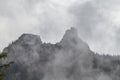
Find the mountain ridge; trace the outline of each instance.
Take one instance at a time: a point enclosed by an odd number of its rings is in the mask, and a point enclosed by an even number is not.
[[[9,53],[9,57],[4,61],[15,61],[15,64],[10,67],[6,72],[7,72],[7,77],[4,79],[7,80],[16,80],[16,77],[20,77],[21,79],[22,80],[65,80],[118,80],[120,79],[118,75],[120,68],[120,59],[115,57],[108,56],[104,56],[96,54],[92,51],[90,49],[88,45],[78,37],[77,30],[74,28],[70,28],[72,29],[67,30],[61,41],[55,44],[47,43],[43,43],[41,40],[39,35],[28,34],[24,34],[20,37],[14,42],[4,49],[4,52],[8,52]]]

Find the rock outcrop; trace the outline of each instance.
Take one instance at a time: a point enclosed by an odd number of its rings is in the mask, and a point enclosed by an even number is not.
[[[89,46],[83,41],[78,37],[77,30],[74,28],[70,28],[72,29],[67,30],[63,38],[59,43],[53,44],[47,43],[43,43],[38,35],[27,34],[23,34],[20,38],[11,44],[2,51],[7,52],[9,53],[9,57],[5,60],[2,62],[10,61],[14,61],[15,63],[6,71],[7,73],[7,78],[6,76],[5,80],[16,80],[16,78],[19,78],[21,80],[119,80],[120,68],[120,62],[119,57],[114,57],[106,55],[100,55],[96,54],[90,50]]]

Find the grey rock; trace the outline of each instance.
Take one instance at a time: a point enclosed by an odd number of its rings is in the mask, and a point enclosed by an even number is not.
[[[55,44],[47,43],[43,43],[38,35],[28,34],[24,34],[17,40],[4,49],[3,52],[7,52],[9,53],[9,57],[5,60],[2,62],[10,61],[14,61],[15,63],[6,71],[7,75],[5,79],[6,80],[16,80],[16,78],[19,78],[21,80],[118,80],[120,79],[119,75],[120,71],[120,60],[119,56],[115,56],[103,55],[96,54],[92,51],[90,49],[88,45],[78,37],[77,30],[74,28],[70,28],[72,29],[67,30],[63,38],[60,42]]]

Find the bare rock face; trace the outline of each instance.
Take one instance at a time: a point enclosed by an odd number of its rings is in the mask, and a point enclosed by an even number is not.
[[[5,80],[16,80],[16,78],[19,78],[21,80],[119,80],[119,76],[117,76],[117,73],[119,73],[120,67],[120,62],[119,57],[105,56],[100,55],[96,54],[90,50],[89,46],[83,41],[78,37],[77,30],[74,28],[70,28],[72,29],[67,30],[63,38],[59,43],[53,44],[47,43],[43,43],[38,35],[26,34],[24,34],[17,40],[4,49],[4,52],[8,52],[9,53],[9,57],[3,62],[9,61],[13,61],[16,63],[10,67],[6,72],[7,72],[7,78],[6,76]]]
[[[42,44],[42,42],[39,36],[38,35],[28,34],[23,34],[16,42],[19,44],[26,44],[31,45]]]
[[[79,49],[77,50],[83,49],[81,50],[82,52],[85,48],[85,50],[89,50],[89,46],[83,41],[78,37],[78,34],[76,29],[74,28],[70,28],[72,29],[67,30],[64,36],[63,37],[63,38],[60,42],[61,45],[67,47],[65,48],[71,47],[69,48]]]

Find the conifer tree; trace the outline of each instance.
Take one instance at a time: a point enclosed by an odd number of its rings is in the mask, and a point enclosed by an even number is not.
[[[2,64],[2,62],[0,61],[1,62],[0,65],[0,80],[3,80],[5,76],[5,72],[8,67],[15,62],[12,61],[7,63]],[[7,58],[8,54],[9,53],[4,52],[2,53],[0,53],[0,60],[4,60],[3,59]]]

